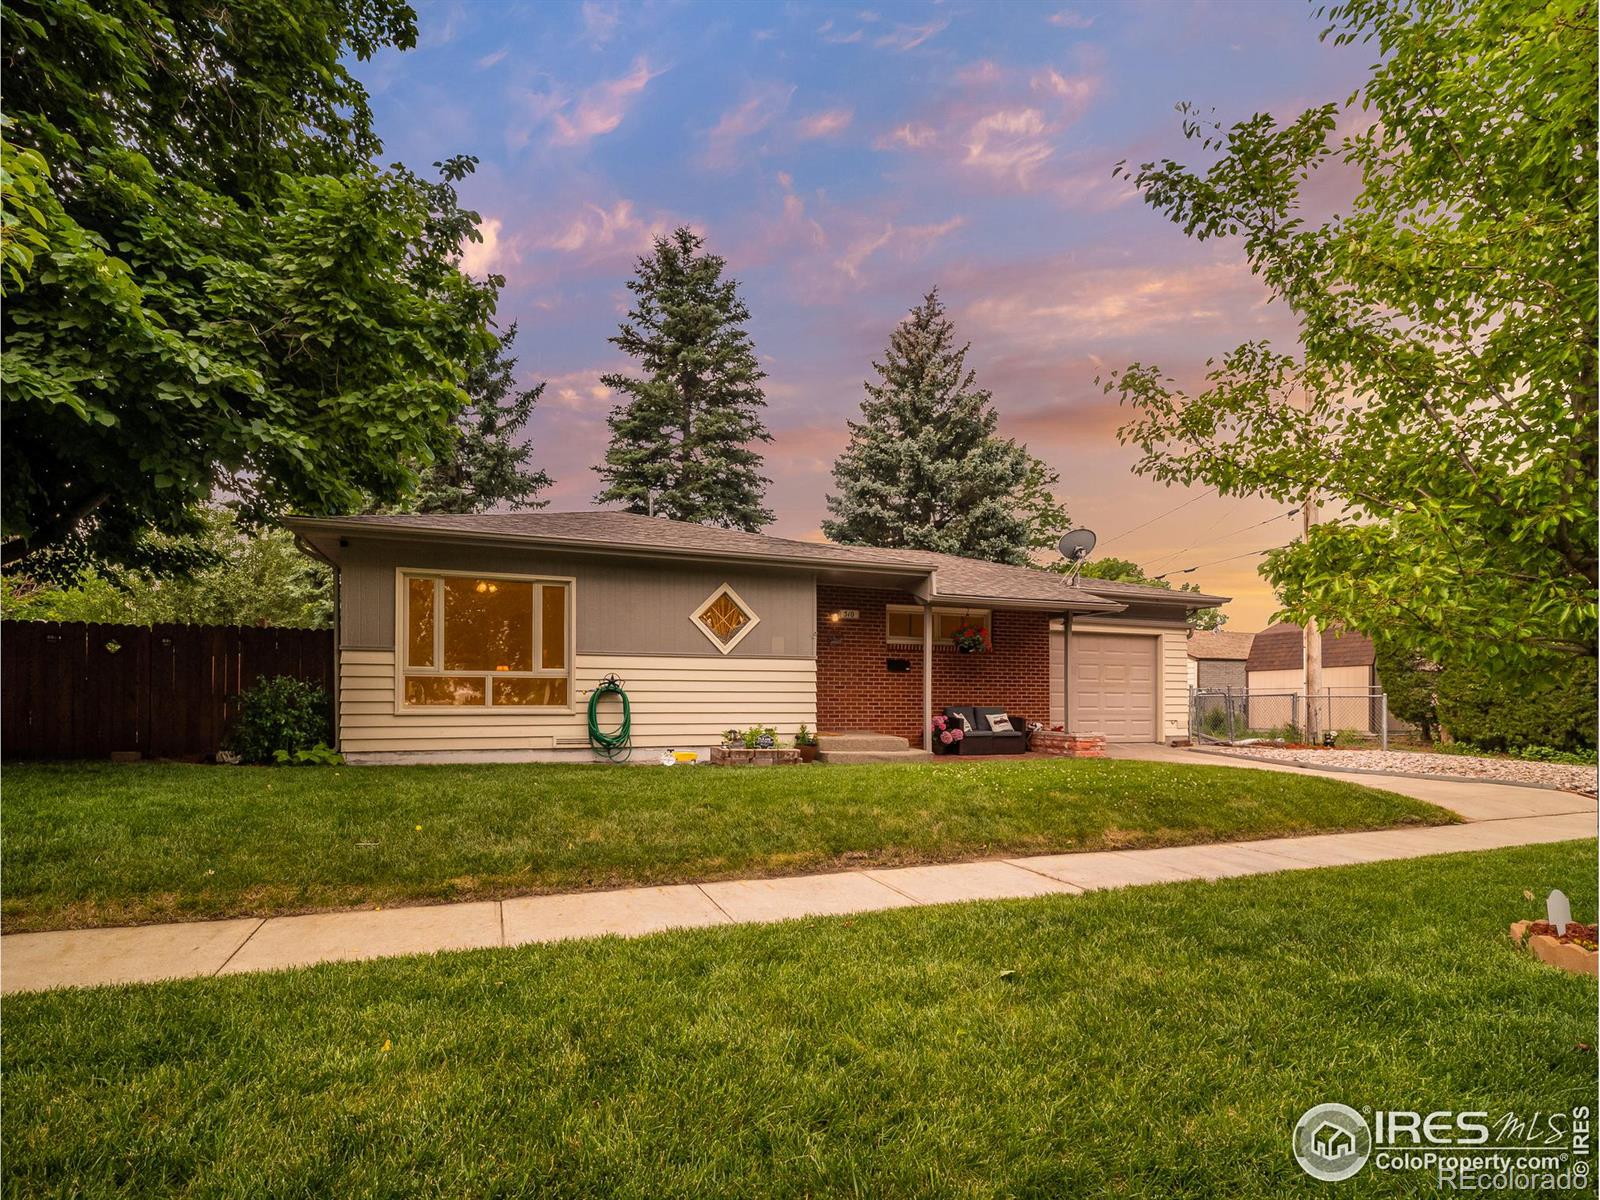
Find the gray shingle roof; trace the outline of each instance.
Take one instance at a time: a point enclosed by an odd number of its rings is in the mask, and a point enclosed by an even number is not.
[[[1195,607],[1220,603],[1224,598],[1087,579],[1077,586],[1060,574],[1037,568],[1011,566],[918,550],[886,549],[790,539],[614,511],[451,514],[386,514],[330,518],[289,518],[285,524],[302,534],[378,532],[515,538],[550,544],[626,549],[643,553],[691,554],[773,560],[822,568],[902,570],[907,574],[935,574],[935,596],[1042,604],[1058,601],[1082,611],[1118,612],[1129,600],[1149,600]]]

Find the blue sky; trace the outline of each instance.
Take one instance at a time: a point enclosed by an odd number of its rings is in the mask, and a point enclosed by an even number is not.
[[[1111,175],[1117,161],[1198,155],[1183,144],[1174,104],[1187,99],[1229,121],[1263,110],[1284,114],[1347,95],[1361,82],[1372,51],[1322,45],[1311,7],[1295,3],[941,4],[521,3],[481,0],[419,4],[419,46],[354,66],[370,90],[387,157],[421,168],[452,153],[475,153],[482,163],[463,195],[485,218],[486,243],[469,251],[468,269],[506,276],[500,319],[519,322],[520,376],[550,383],[531,430],[539,463],[556,477],[555,508],[590,506],[611,398],[599,375],[629,365],[606,341],[627,307],[626,278],[653,236],[686,222],[726,257],[752,311],[751,332],[769,375],[767,469],[779,535],[816,537],[831,466],[889,330],[930,285],[940,286],[983,385],[992,389],[1002,428],[1058,469],[1070,513],[1103,535],[1103,550],[1158,570],[1215,563],[1183,578],[1234,596],[1232,627],[1259,628],[1274,605],[1250,558],[1215,561],[1289,540],[1291,522],[1244,528],[1281,510],[1267,501],[1201,498],[1163,517],[1193,495],[1134,476],[1114,429],[1125,418],[1094,384],[1096,374],[1135,361],[1158,362],[1181,381],[1196,378],[1208,356],[1263,335],[1290,345],[1292,328],[1251,277],[1236,243],[1193,244]]]

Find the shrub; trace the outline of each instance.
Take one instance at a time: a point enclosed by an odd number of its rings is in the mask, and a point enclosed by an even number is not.
[[[332,742],[331,701],[327,691],[315,685],[289,676],[278,676],[261,680],[240,695],[238,715],[228,739],[228,747],[247,763],[268,763],[276,761],[276,752],[292,755]]]
[[[1591,750],[1596,747],[1596,664],[1593,658],[1554,659],[1541,674],[1499,679],[1462,666],[1451,665],[1439,673],[1437,684],[1437,707],[1440,725],[1456,740],[1495,750],[1516,750],[1523,747],[1545,747],[1558,751]]]

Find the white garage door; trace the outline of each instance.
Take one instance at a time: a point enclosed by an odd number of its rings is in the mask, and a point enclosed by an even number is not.
[[[1072,677],[1070,696],[1073,718],[1070,728],[1077,732],[1104,734],[1109,742],[1155,741],[1157,737],[1158,680],[1157,654],[1160,638],[1114,634],[1073,633],[1070,658]]]

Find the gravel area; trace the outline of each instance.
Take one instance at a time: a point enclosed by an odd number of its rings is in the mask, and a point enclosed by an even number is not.
[[[1330,769],[1348,769],[1539,784],[1593,796],[1597,790],[1597,767],[1534,762],[1520,760],[1399,751],[1328,749],[1293,749],[1270,747],[1216,747],[1225,754]]]

